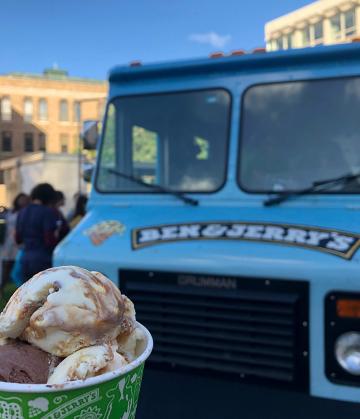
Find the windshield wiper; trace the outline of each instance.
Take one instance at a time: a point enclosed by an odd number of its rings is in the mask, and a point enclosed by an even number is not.
[[[292,198],[302,196],[313,192],[324,191],[338,184],[347,184],[352,181],[360,178],[360,173],[355,174],[348,174],[341,176],[335,178],[317,181],[314,181],[311,186],[300,190],[295,192],[280,194],[272,198],[266,199],[263,203],[264,206],[271,206],[279,204]]]
[[[180,192],[178,192],[157,184],[150,184],[143,181],[142,179],[111,168],[106,168],[107,171],[125,179],[129,180],[142,186],[144,186],[157,191],[172,195],[186,203],[193,206],[197,206],[199,203],[199,201],[193,198],[191,198]]]

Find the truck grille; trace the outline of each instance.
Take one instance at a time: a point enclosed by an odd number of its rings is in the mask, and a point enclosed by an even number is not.
[[[122,291],[134,302],[138,320],[148,328],[154,337],[154,350],[149,360],[152,364],[156,364],[171,368],[187,367],[202,373],[220,373],[237,377],[244,380],[264,383],[269,382],[306,392],[308,386],[308,284],[304,281],[291,281],[236,277],[132,270],[120,270],[120,282]]]

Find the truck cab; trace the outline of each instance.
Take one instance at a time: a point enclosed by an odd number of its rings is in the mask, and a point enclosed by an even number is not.
[[[304,404],[311,406],[311,412],[321,412],[329,417],[338,409],[347,417],[357,412],[360,396],[360,154],[360,45],[352,44],[268,53],[248,54],[179,62],[114,68],[109,74],[110,90],[87,215],[55,251],[54,265],[77,265],[106,274],[134,301],[138,320],[148,327],[154,338],[154,351],[145,370],[143,399],[140,403],[139,417],[150,418],[204,417],[240,418],[239,405],[244,406],[240,417],[304,417]],[[171,412],[171,407],[181,397],[180,413]],[[261,416],[260,408],[266,409],[266,416]],[[244,410],[248,404],[253,416]],[[142,405],[150,408],[144,415]]]

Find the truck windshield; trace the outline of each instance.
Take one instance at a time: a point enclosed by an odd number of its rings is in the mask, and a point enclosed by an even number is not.
[[[102,192],[154,192],[150,189],[123,176],[117,176],[115,170],[138,178],[149,184],[161,185],[174,191],[187,192],[213,192],[219,189],[225,181],[231,97],[228,92],[222,89],[207,90],[125,97],[118,97],[109,104],[107,113],[96,181],[97,189]]]
[[[238,179],[241,187],[248,192],[260,193],[275,192],[292,192],[311,187],[313,183],[345,175],[358,174],[360,170],[360,78],[344,78],[323,80],[279,83],[253,86],[245,92],[243,99]],[[360,193],[360,184],[358,178],[354,177],[351,182],[335,183],[331,188],[327,188],[326,193]],[[310,193],[318,193],[315,189]]]

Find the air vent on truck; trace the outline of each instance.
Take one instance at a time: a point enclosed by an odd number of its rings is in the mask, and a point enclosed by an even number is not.
[[[266,383],[270,382],[306,392],[308,384],[308,284],[303,281],[291,281],[194,274],[129,270],[120,270],[120,285],[123,292],[134,301],[138,320],[148,328],[154,337],[154,351],[149,359],[150,363],[176,369],[183,368],[192,369],[192,373],[212,374],[220,373],[244,380]]]

